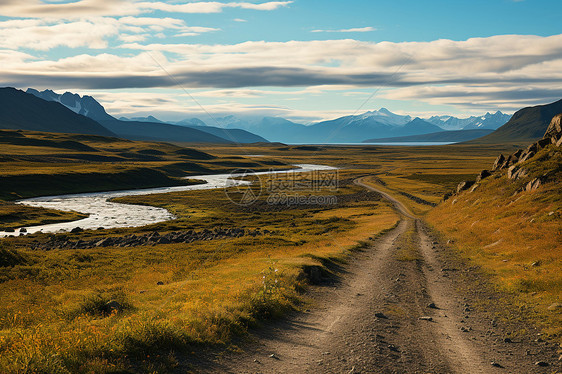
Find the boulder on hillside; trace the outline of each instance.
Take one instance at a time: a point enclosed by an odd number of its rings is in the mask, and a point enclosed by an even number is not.
[[[459,184],[457,187],[457,193],[459,193],[462,191],[466,190],[471,187],[474,183],[473,181],[464,181],[460,183]]]
[[[562,117],[562,113],[553,117],[548,128],[547,129],[543,138],[544,139],[551,139],[551,142],[555,144],[562,138],[562,122],[561,124]]]
[[[481,180],[486,178],[492,175],[492,173],[490,171],[486,170],[482,170],[478,176],[477,175],[476,181],[477,183],[481,181]]]
[[[505,156],[502,154],[500,154],[496,159],[492,168],[493,171],[497,170],[504,164],[505,160]]]
[[[526,191],[533,191],[539,188],[543,182],[542,182],[541,178],[534,178],[533,180],[529,181],[525,188]]]

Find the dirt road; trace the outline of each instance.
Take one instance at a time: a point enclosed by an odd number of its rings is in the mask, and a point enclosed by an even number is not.
[[[283,322],[273,324],[253,334],[254,341],[242,346],[243,353],[223,355],[205,368],[203,372],[256,373],[554,373],[562,370],[554,345],[542,342],[533,327],[511,339],[513,326],[495,320],[494,314],[482,309],[480,300],[493,300],[499,296],[484,290],[464,292],[456,274],[471,269],[460,269],[458,264],[451,265],[442,255],[445,251],[432,237],[421,221],[412,216],[402,204],[390,196],[357,180],[357,184],[380,193],[392,203],[403,218],[396,228],[381,238],[372,246],[354,257],[339,282],[317,287],[310,293],[316,304],[309,311],[295,314]]]

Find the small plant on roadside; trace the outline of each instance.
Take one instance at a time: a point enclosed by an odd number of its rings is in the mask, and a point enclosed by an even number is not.
[[[97,289],[92,293],[84,297],[78,305],[71,309],[62,313],[69,319],[72,319],[82,315],[87,315],[95,317],[105,317],[123,312],[124,310],[131,309],[132,305],[128,302],[125,294],[122,289],[108,290],[103,290]]]
[[[279,315],[284,310],[290,306],[285,294],[285,288],[283,285],[281,275],[275,261],[270,260],[270,263],[266,269],[262,271],[261,287],[253,299],[256,317],[261,318],[270,318]]]

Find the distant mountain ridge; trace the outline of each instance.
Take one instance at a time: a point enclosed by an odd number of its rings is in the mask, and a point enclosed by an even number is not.
[[[419,118],[412,119],[408,116],[397,116],[399,115],[388,116],[381,121],[381,117],[378,112],[371,116],[372,111],[361,115],[341,117],[335,120],[325,121],[302,128],[300,134],[300,142],[339,143],[358,143],[370,138],[379,137],[387,137],[413,135],[442,131],[443,129]]]
[[[524,108],[517,111],[507,123],[492,133],[484,137],[475,140],[472,142],[485,143],[525,142],[540,139],[544,134],[552,118],[557,114],[562,112],[562,99],[553,103]]]
[[[162,121],[153,116],[116,119],[107,113],[102,105],[89,95],[82,96],[68,92],[59,94],[51,90],[40,91],[30,88],[26,92],[45,100],[58,102],[74,112],[83,115],[100,123],[119,136],[134,139],[187,142],[251,143],[271,141],[289,143],[360,143],[366,140],[416,136],[457,130],[498,129],[512,117],[499,111],[481,116],[473,116],[466,118],[457,118],[453,116],[435,116],[425,119],[408,115],[396,114],[385,108],[356,115],[346,116],[309,125],[300,124],[281,117],[238,117],[234,115],[212,118],[212,124],[206,123],[198,118],[187,118],[181,121],[169,122]],[[486,134],[486,132],[470,132],[472,133],[444,134],[438,136],[442,138],[455,138],[467,140],[476,134]]]
[[[430,117],[427,121],[446,130],[458,130],[481,129],[496,129],[508,122],[511,117],[510,115],[502,113],[500,110],[492,114],[488,112],[482,116],[473,116],[463,119],[450,116],[436,116]]]
[[[408,115],[401,115],[393,113],[385,108],[373,111],[369,111],[358,115],[346,116],[309,125],[296,123],[281,117],[261,117],[239,118],[233,115],[215,118],[215,126],[225,128],[241,128],[266,138],[271,141],[275,141],[287,143],[339,143],[362,142],[366,139],[409,136],[440,132],[444,130],[467,129],[494,129],[504,124],[512,116],[499,112],[461,119],[451,116],[432,117],[428,119],[414,118]]]
[[[14,88],[0,88],[0,128],[7,129],[17,129],[35,131],[82,134],[96,135],[116,137],[117,135],[94,120],[79,114],[69,109],[64,105],[58,102],[48,101]]]
[[[80,95],[67,92],[63,94],[58,94],[49,89],[41,92],[32,88],[28,88],[26,92],[44,100],[58,102],[65,106],[76,113],[92,119],[96,121],[105,120],[112,120],[114,118],[108,114],[103,106],[92,97],[85,95],[82,98]]]
[[[51,90],[40,91],[30,88],[26,92],[47,101],[60,103],[76,113],[82,115],[98,122],[118,136],[133,140],[150,140],[180,142],[221,143],[244,143],[269,142],[264,138],[244,130],[228,130],[206,126],[204,122],[197,119],[192,119],[191,126],[170,124],[159,120],[153,116],[117,119],[107,113],[104,107],[91,96],[82,96],[68,92],[60,95]]]

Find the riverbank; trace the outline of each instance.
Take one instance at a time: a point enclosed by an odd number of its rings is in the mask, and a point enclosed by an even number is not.
[[[2,167],[0,171],[0,200],[11,201],[38,196],[145,188],[185,185],[191,183],[181,178],[198,175],[225,173],[237,168],[249,168],[259,171],[288,168],[284,163],[266,157],[255,161],[238,156],[220,157],[191,148],[185,148],[167,143],[145,142],[135,142],[122,139],[97,136],[47,133],[26,131],[2,130],[0,134],[0,160]]]
[[[298,173],[333,170],[336,168],[324,165],[296,164],[294,169],[282,171],[252,172],[248,174],[219,174],[195,176],[184,185],[165,187],[91,193],[49,196],[23,200],[19,202],[28,206],[63,211],[76,212],[87,216],[81,220],[22,227],[15,231],[0,231],[0,237],[24,234],[31,234],[40,232],[47,233],[120,228],[127,227],[140,227],[174,219],[176,217],[165,209],[151,206],[150,204],[135,205],[116,202],[115,199],[130,196],[160,194],[192,190],[207,190],[255,182],[260,183],[259,176],[267,178],[276,174],[285,174],[285,178],[291,177]],[[248,181],[239,180],[248,176],[257,179]]]
[[[329,274],[329,264],[338,265],[352,249],[360,247],[358,242],[394,226],[398,216],[375,194],[366,191],[341,178],[337,203],[330,205],[271,206],[262,195],[254,205],[242,208],[232,203],[222,189],[174,192],[165,194],[131,196],[120,198],[120,202],[151,205],[171,211],[177,219],[139,228],[126,228],[98,231],[52,235],[42,234],[4,239],[1,243],[3,257],[10,258],[10,266],[3,269],[0,285],[3,302],[0,306],[0,371],[88,372],[137,371],[171,372],[179,369],[178,362],[202,347],[222,347],[262,320],[278,317],[289,310],[303,306],[303,291],[309,282],[316,282]],[[184,234],[187,229],[197,233],[212,231],[217,235],[197,238],[189,243],[148,240],[145,246],[121,246],[118,238],[159,237],[170,238]],[[31,243],[47,244],[52,238],[63,240],[93,242],[95,238],[108,239],[105,244],[92,248],[31,251]],[[227,231],[245,235],[221,235]],[[304,189],[303,193],[320,193]]]

